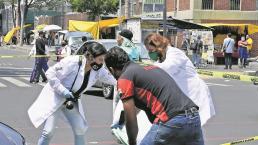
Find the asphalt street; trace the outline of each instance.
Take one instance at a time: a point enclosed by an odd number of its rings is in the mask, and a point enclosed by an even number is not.
[[[219,144],[258,135],[258,111],[257,107],[258,97],[258,86],[254,86],[253,84],[239,81],[203,77],[205,81],[208,85],[212,93],[216,111],[216,116],[209,120],[207,124],[203,127],[203,131],[206,145],[219,145]],[[40,128],[34,128],[27,115],[27,110],[36,98],[45,84],[44,83],[34,84],[30,84],[28,80],[34,63],[34,59],[29,59],[25,58],[0,58],[0,94],[1,98],[0,105],[0,121],[6,123],[19,131],[26,139],[29,145],[34,145],[36,144],[42,129],[42,125]],[[117,145],[116,140],[112,135],[110,131],[110,125],[112,121],[112,101],[104,99],[102,96],[101,91],[92,91],[87,94],[82,96],[82,100],[89,126],[89,129],[85,136],[89,145],[91,144],[104,145]],[[55,135],[51,143],[53,145],[73,145],[73,137],[72,132],[68,124],[64,121],[60,120],[56,129]],[[0,55],[23,55],[28,53],[22,50],[0,48]],[[258,143],[254,141],[246,144],[250,145],[257,145]],[[50,65],[54,64],[54,61],[50,61]]]

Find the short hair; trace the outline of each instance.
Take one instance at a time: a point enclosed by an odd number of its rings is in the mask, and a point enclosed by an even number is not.
[[[130,61],[130,59],[127,53],[121,48],[117,46],[115,46],[111,48],[107,53],[105,57],[105,63],[108,68],[111,67],[117,69],[122,70],[126,63]]]
[[[82,36],[82,40],[83,42],[87,41],[87,37],[86,36]]]
[[[86,44],[86,55],[89,55],[90,54],[95,58],[99,56],[107,53],[107,51],[105,47],[101,44],[97,42],[94,42]]]
[[[169,40],[165,37],[164,37],[159,34],[155,33],[152,33],[148,35],[147,36],[144,41],[144,44],[147,45],[151,45],[155,47],[155,48],[159,48],[166,49],[166,48],[169,44]]]
[[[132,41],[133,35],[133,34],[130,30],[126,29],[122,30],[119,34],[119,35],[124,37],[130,40],[131,41]]]
[[[227,36],[230,37],[233,35],[230,33],[228,33]]]
[[[38,35],[44,35],[44,32],[42,31],[37,32],[40,34]]]

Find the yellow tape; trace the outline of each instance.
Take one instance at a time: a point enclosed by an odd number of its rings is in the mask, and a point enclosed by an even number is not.
[[[31,56],[27,55],[0,55],[0,58],[25,58],[30,57],[34,58],[49,57],[59,57],[57,56],[61,57],[65,57],[68,55],[35,55]]]
[[[258,80],[258,77],[254,76],[252,76],[244,75],[239,72],[221,72],[215,71],[201,70],[197,70],[197,71],[200,75],[204,75],[217,78],[231,79],[236,80],[251,82],[255,83],[256,82],[257,84]]]
[[[258,136],[253,136],[255,137],[251,137],[246,139],[235,141],[228,143],[220,144],[223,145],[231,145],[240,144],[244,143],[258,140]]]

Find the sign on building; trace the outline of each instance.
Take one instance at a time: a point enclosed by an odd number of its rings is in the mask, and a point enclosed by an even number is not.
[[[128,21],[127,19],[126,28],[129,29],[131,32],[132,30],[133,36],[132,41],[135,43],[141,43],[141,19],[129,19]]]

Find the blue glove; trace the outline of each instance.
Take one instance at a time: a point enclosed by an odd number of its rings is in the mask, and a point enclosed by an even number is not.
[[[68,99],[69,98],[74,98],[73,93],[72,95],[72,91],[71,93],[70,91],[66,89],[63,93],[63,95],[61,95]]]

